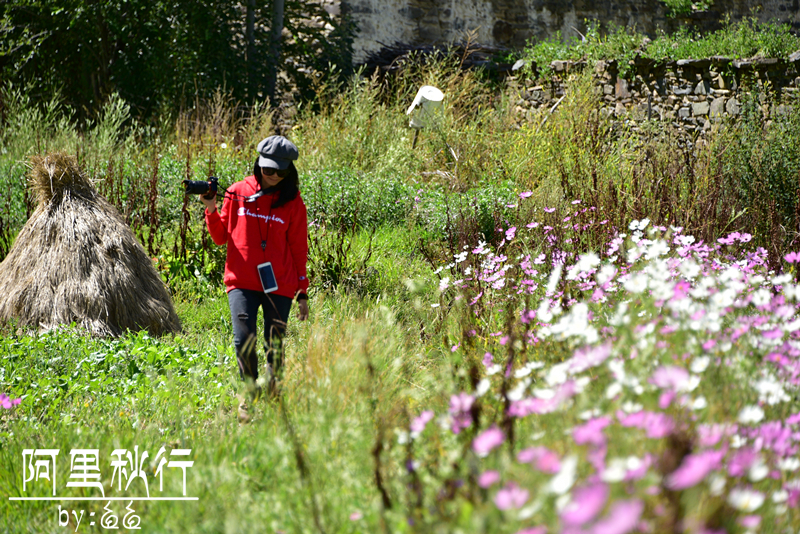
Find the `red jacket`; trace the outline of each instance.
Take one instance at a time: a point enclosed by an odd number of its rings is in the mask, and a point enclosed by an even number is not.
[[[226,290],[237,289],[263,290],[257,270],[258,264],[271,261],[278,286],[275,294],[294,298],[298,292],[307,293],[308,283],[306,266],[308,251],[307,210],[299,194],[291,201],[277,208],[271,208],[279,193],[265,194],[250,202],[245,199],[259,191],[260,187],[254,176],[249,176],[243,180],[232,185],[225,196],[221,210],[210,214],[206,211],[206,222],[213,241],[218,245],[228,244],[224,278]],[[262,244],[265,240],[266,246],[262,251]]]

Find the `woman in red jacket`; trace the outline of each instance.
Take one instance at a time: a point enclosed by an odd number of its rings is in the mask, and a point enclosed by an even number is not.
[[[235,346],[240,374],[246,381],[258,379],[258,360],[256,349],[258,308],[263,308],[265,328],[264,337],[267,344],[267,359],[274,379],[282,363],[281,345],[293,300],[297,300],[300,321],[306,320],[309,313],[307,301],[308,280],[306,267],[308,250],[307,212],[299,192],[298,174],[293,162],[299,157],[297,147],[284,136],[271,136],[261,141],[257,148],[259,155],[252,175],[232,185],[224,196],[221,212],[217,211],[216,198],[200,198],[206,206],[205,217],[209,232],[216,245],[228,244],[224,276],[233,326]]]

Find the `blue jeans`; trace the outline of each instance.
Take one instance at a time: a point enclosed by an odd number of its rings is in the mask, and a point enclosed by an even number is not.
[[[256,350],[258,308],[262,307],[264,314],[264,337],[267,360],[275,375],[283,364],[282,343],[292,304],[292,298],[252,290],[240,289],[233,289],[228,292],[228,297],[234,334],[234,342],[240,375],[243,379],[250,376],[255,381],[258,377],[258,358]]]

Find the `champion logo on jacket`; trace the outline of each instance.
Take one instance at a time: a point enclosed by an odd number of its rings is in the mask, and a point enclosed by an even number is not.
[[[252,212],[241,206],[238,210],[238,216],[242,216],[257,217],[265,221],[271,220],[285,224],[285,221],[282,219],[273,215],[271,216]]]

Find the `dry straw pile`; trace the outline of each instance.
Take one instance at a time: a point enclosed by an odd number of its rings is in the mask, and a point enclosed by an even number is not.
[[[0,266],[0,322],[15,319],[19,326],[50,328],[74,323],[97,336],[117,336],[128,330],[145,329],[155,335],[180,331],[180,322],[174,310],[169,293],[147,254],[115,208],[95,190],[73,156],[58,153],[31,158],[30,185],[38,200],[38,206],[19,234],[13,246]]]

